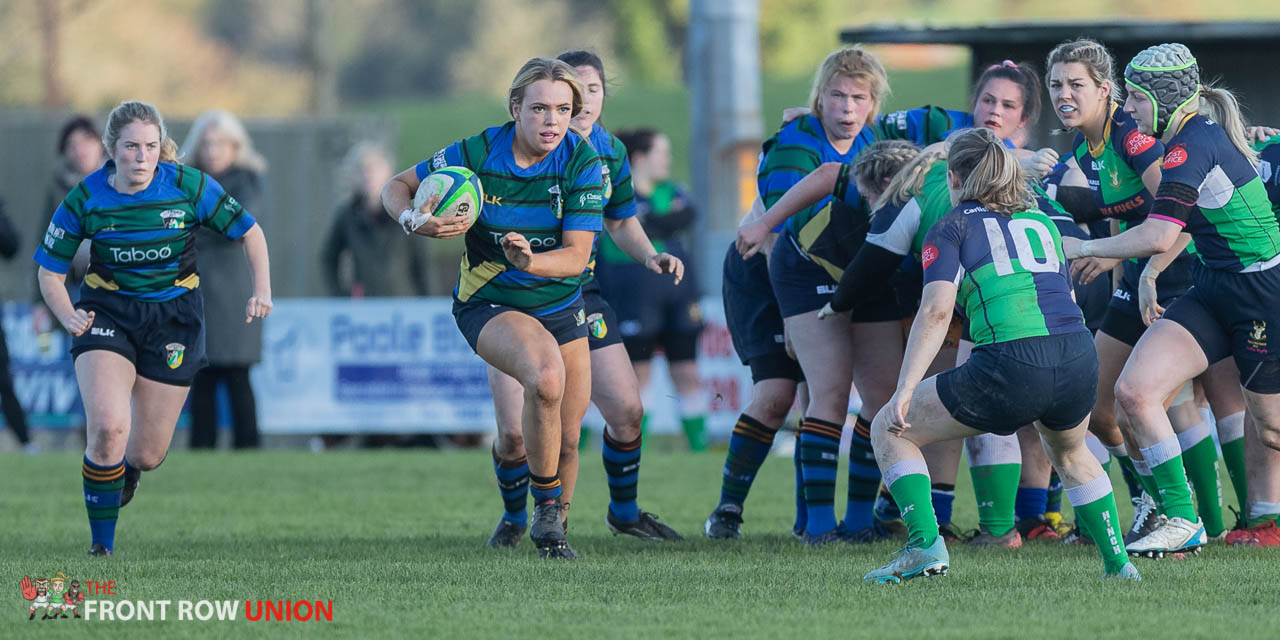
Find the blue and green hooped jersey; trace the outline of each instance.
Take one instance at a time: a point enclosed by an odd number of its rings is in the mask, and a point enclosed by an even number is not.
[[[1181,218],[1152,214],[1156,217],[1177,223],[1192,235],[1200,260],[1210,268],[1234,272],[1257,270],[1275,265],[1280,259],[1280,228],[1258,171],[1234,146],[1221,126],[1199,115],[1185,119],[1168,145],[1162,165],[1162,184],[1157,201],[1166,198],[1183,206]]]
[[[1072,298],[1066,260],[1061,248],[1061,238],[1054,222],[1043,211],[1031,210],[1004,216],[991,211],[973,200],[961,203],[935,224],[928,234],[922,252],[925,284],[940,281],[952,282],[958,286],[957,304],[970,322],[970,334],[978,346],[1023,338],[1087,331],[1081,311]]]
[[[109,185],[109,175],[116,170],[113,160],[81,181],[58,207],[33,260],[55,273],[66,273],[82,239],[92,239],[90,265],[83,287],[117,293],[146,301],[167,301],[199,287],[195,248],[196,226],[204,225],[234,240],[242,237],[257,221],[211,177],[193,168],[171,163],[159,163],[149,187],[135,194],[122,194]]]
[[[454,143],[416,165],[415,170],[419,179],[444,166],[465,166],[477,174],[483,186],[485,203],[475,224],[467,231],[458,284],[453,295],[460,301],[478,300],[515,307],[539,316],[565,309],[579,300],[583,276],[568,278],[546,278],[518,270],[506,259],[499,240],[509,232],[521,233],[528,238],[535,254],[560,248],[563,230],[600,231],[603,205],[601,161],[590,143],[575,132],[569,131],[559,146],[539,162],[524,169],[517,165],[512,150],[515,122],[508,122]]]

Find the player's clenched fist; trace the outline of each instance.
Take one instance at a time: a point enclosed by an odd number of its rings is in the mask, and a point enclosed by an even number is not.
[[[91,311],[86,312],[82,309],[76,309],[72,315],[66,319],[62,320],[63,325],[71,335],[77,337],[83,334],[92,326],[95,316],[95,312]]]
[[[518,269],[525,271],[529,268],[533,254],[530,243],[524,235],[510,231],[501,239],[501,245],[508,261]]]

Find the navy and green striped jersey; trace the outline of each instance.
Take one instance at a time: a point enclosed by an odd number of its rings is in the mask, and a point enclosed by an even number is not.
[[[878,139],[875,128],[866,126],[861,128],[848,151],[842,154],[836,151],[828,139],[818,118],[813,115],[807,115],[795,119],[784,125],[780,131],[764,143],[762,157],[757,177],[758,192],[766,209],[773,206],[785,192],[822,164],[828,162],[851,163],[858,153]],[[832,200],[828,195],[816,204],[793,215],[784,224],[782,229],[793,236],[798,236],[801,229]]]
[[[945,140],[950,133],[958,129],[974,127],[973,115],[969,112],[946,109],[931,105],[925,107],[898,111],[878,116],[877,127],[880,139],[898,139],[909,140],[923,146]]]
[[[539,162],[524,169],[517,165],[512,150],[515,122],[508,122],[454,143],[416,165],[415,170],[420,181],[435,170],[448,166],[464,166],[477,174],[484,188],[484,204],[476,223],[465,233],[465,246],[454,296],[461,302],[476,300],[511,306],[536,315],[546,315],[567,308],[579,300],[583,275],[570,278],[548,278],[517,270],[506,258],[499,241],[509,232],[522,233],[529,241],[535,254],[561,248],[562,231],[600,231],[603,205],[601,160],[588,141],[573,131],[567,132],[560,145]]]
[[[637,202],[631,178],[631,171],[625,145],[617,138],[597,123],[593,127],[588,139],[601,159],[603,194],[603,217],[612,220],[622,220],[637,215]],[[593,248],[583,282],[590,281],[598,255],[611,251],[622,254],[621,250],[613,242],[609,234],[600,234]]]
[[[1260,153],[1260,163],[1258,169],[1259,174],[1264,183],[1273,211],[1280,217],[1280,134],[1254,145],[1254,149]]]
[[[1153,214],[1152,216],[1177,223],[1191,234],[1201,261],[1210,268],[1234,272],[1262,270],[1280,263],[1280,228],[1258,171],[1232,143],[1221,126],[1203,116],[1195,115],[1184,120],[1168,145],[1162,165],[1162,185],[1157,200],[1166,198],[1177,205],[1175,217]]]
[[[1111,114],[1104,128],[1104,144],[1101,149],[1091,150],[1085,136],[1078,132],[1075,137],[1073,153],[1080,168],[1086,177],[1103,216],[1115,218],[1128,223],[1141,222],[1149,211],[1153,198],[1142,180],[1142,175],[1152,164],[1160,162],[1164,152],[1164,146],[1159,140],[1140,131],[1131,116],[1113,104]]]
[[[1024,338],[1087,331],[1081,311],[1072,298],[1066,260],[1061,248],[1061,238],[1054,222],[1043,211],[1031,210],[1007,216],[994,213],[973,200],[961,203],[935,224],[927,236],[922,253],[925,284],[940,281],[953,282],[958,288],[957,303],[969,321],[970,333],[976,345],[998,343]]]
[[[33,259],[44,268],[57,273],[66,273],[82,239],[91,239],[90,267],[82,286],[117,293],[146,301],[166,301],[199,287],[194,236],[198,225],[206,226],[232,239],[239,239],[257,223],[254,218],[211,177],[193,168],[171,163],[159,163],[150,185],[135,194],[122,194],[110,186],[109,177],[115,170],[115,163],[111,161],[79,183],[59,206]]]

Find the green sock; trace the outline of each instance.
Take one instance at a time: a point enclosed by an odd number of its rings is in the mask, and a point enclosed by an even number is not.
[[[642,452],[649,440],[648,435],[649,414],[647,412],[642,417],[641,426]]]
[[[966,438],[965,445],[979,516],[979,524],[994,536],[1001,536],[1014,528],[1016,499],[1021,467],[1021,454],[1016,436],[998,436],[991,433]]]
[[[1210,424],[1203,423],[1177,436],[1182,450],[1182,457],[1186,474],[1194,490],[1197,509],[1209,537],[1220,535],[1225,530],[1217,452],[1210,434]]]
[[[1198,519],[1193,503],[1182,456],[1176,434],[1150,447],[1142,447],[1142,453],[1151,473],[1157,491],[1155,495],[1162,506],[1162,512],[1170,518],[1179,517],[1194,522]]]
[[[1247,507],[1247,483],[1245,467],[1244,437],[1244,411],[1221,418],[1216,422],[1222,451],[1222,455],[1238,504],[1242,511]]]
[[[1101,475],[1082,485],[1066,489],[1067,496],[1074,508],[1079,525],[1093,539],[1101,554],[1105,571],[1109,574],[1118,572],[1128,561],[1116,506],[1109,477],[1105,475]]]
[[[590,441],[592,430],[584,424],[580,429],[580,439],[578,447],[579,451],[586,451],[590,446]]]
[[[682,417],[681,422],[682,428],[686,436],[691,451],[699,452],[707,450],[706,427],[706,417],[704,413],[698,415]]]
[[[884,472],[884,480],[901,511],[902,517],[907,527],[909,540],[916,541],[921,548],[927,548],[934,544],[939,535],[939,529],[932,503],[932,488],[926,464],[918,459],[896,463]]]

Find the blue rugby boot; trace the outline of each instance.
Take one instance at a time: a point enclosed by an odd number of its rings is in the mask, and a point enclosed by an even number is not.
[[[946,576],[949,568],[949,555],[942,537],[938,536],[929,548],[921,548],[915,540],[911,541],[896,553],[898,557],[888,564],[865,575],[863,583],[897,583],[919,577]]]

